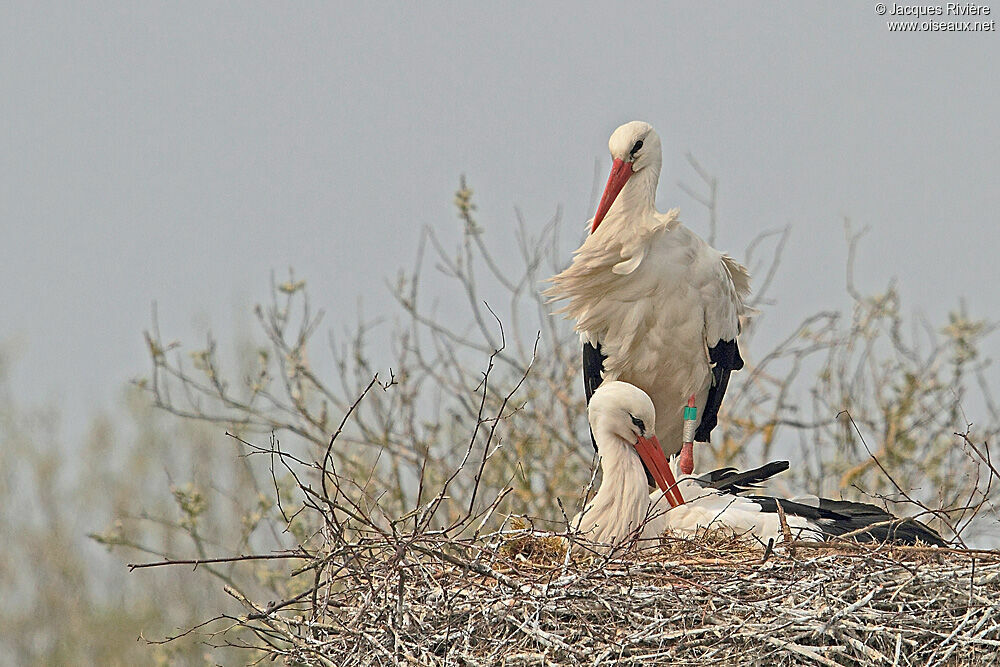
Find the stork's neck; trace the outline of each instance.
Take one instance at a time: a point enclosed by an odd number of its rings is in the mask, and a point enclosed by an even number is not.
[[[600,454],[602,474],[602,481],[592,503],[594,508],[611,508],[622,517],[634,520],[645,516],[649,506],[649,493],[645,470],[635,449],[616,435],[607,432],[603,438],[599,438],[598,450]]]
[[[660,164],[652,164],[640,170],[631,176],[615,200],[608,213],[607,218],[622,218],[628,221],[641,220],[655,211],[655,200],[660,172]]]
[[[591,541],[604,544],[615,544],[633,534],[642,525],[642,537],[656,537],[664,528],[662,515],[655,521],[650,519],[650,497],[647,486],[645,470],[634,446],[610,430],[595,426],[592,414],[591,423],[601,459],[602,481],[599,489],[583,513],[572,520]]]

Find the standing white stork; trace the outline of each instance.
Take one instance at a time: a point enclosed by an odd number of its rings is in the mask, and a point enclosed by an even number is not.
[[[796,539],[814,540],[854,533],[862,541],[910,543],[922,542],[942,546],[946,544],[935,531],[912,519],[900,519],[874,505],[825,499],[810,496],[788,500],[749,493],[753,486],[788,468],[788,462],[774,462],[740,474],[731,469],[719,469],[700,477],[683,477],[676,482],[654,433],[646,426],[655,422],[655,409],[648,395],[631,384],[610,380],[595,390],[588,408],[589,421],[601,461],[602,483],[590,504],[571,523],[587,540],[604,545],[620,544],[632,538],[653,539],[666,532],[687,537],[715,528],[753,537],[763,545],[769,540],[780,540],[782,531],[776,505],[780,502],[790,529]],[[644,467],[653,475],[660,489],[649,495]]]
[[[624,380],[649,393],[659,415],[655,427],[668,457],[681,450],[684,407],[693,394],[700,418],[693,440],[708,442],[731,372],[744,366],[736,343],[741,316],[750,310],[743,303],[750,290],[748,270],[728,256],[716,250],[679,222],[676,208],[662,215],[655,209],[655,195],[662,163],[660,138],[646,122],[633,121],[616,128],[608,143],[614,164],[588,236],[568,268],[551,279],[553,285],[544,293],[553,300],[569,300],[558,312],[573,318],[584,342],[583,363],[585,389],[588,401],[602,380]],[[693,464],[691,451],[684,449],[680,470],[690,474]]]

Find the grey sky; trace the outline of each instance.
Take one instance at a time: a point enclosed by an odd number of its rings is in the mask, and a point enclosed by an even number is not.
[[[567,224],[581,226],[590,215],[595,159],[606,177],[608,134],[620,123],[636,118],[651,121],[665,141],[659,208],[681,207],[685,222],[704,233],[706,217],[676,183],[694,180],[683,156],[689,150],[721,181],[719,246],[738,255],[757,233],[792,222],[794,229],[762,338],[775,337],[808,311],[843,304],[843,216],[872,227],[858,266],[863,285],[876,288],[898,275],[906,305],[940,319],[964,294],[974,316],[1000,313],[997,278],[1000,130],[997,32],[890,34],[870,1],[813,3],[293,3],[120,3],[116,4],[6,3],[0,9],[0,277],[4,293],[0,343],[14,343],[16,385],[27,399],[57,399],[72,421],[111,403],[125,380],[147,369],[140,331],[148,326],[150,303],[157,299],[166,336],[188,339],[209,323],[225,340],[240,304],[265,298],[270,272],[293,266],[332,319],[352,317],[361,293],[369,314],[389,306],[383,279],[410,262],[420,227],[457,228],[451,201],[460,173],[468,174],[492,246],[504,244],[517,205],[539,227],[562,204]]]

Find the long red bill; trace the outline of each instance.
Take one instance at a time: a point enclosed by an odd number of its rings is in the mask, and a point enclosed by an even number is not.
[[[631,162],[625,162],[620,159],[614,159],[612,169],[596,213],[593,220],[591,233],[595,232],[601,222],[614,202],[619,193],[633,173]]]
[[[659,487],[664,493],[667,500],[671,507],[676,507],[684,503],[676,481],[657,438],[645,438],[640,436],[635,446],[639,455]]]

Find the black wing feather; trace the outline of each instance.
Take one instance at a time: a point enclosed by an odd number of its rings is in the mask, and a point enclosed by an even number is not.
[[[749,471],[739,472],[734,468],[729,467],[712,471],[698,478],[698,482],[705,486],[713,488],[723,492],[736,493],[750,489],[776,475],[787,470],[789,466],[789,461],[774,461]]]
[[[588,405],[593,394],[602,382],[603,363],[607,356],[602,353],[600,343],[595,346],[587,342],[583,345],[582,364],[585,394]],[[650,472],[643,462],[647,478],[648,486],[655,486],[655,482]],[[592,431],[590,432],[593,448],[597,451],[596,441]]]
[[[802,517],[812,522],[828,537],[837,537],[860,530],[862,531],[852,536],[860,542],[873,543],[890,542],[904,544],[915,544],[919,542],[939,546],[946,546],[945,542],[936,531],[914,519],[897,517],[877,506],[865,503],[832,500],[821,498],[817,507],[780,498],[781,507],[787,515]],[[765,512],[776,513],[779,499],[765,496],[745,496],[760,505]]]
[[[583,370],[583,376],[586,399],[588,404],[595,390],[600,386],[602,379],[603,363],[607,356],[602,353],[600,343],[595,347],[588,342],[583,347],[582,362]]]
[[[607,358],[601,351],[601,347],[599,342],[596,347],[587,342],[583,345],[582,360],[583,376],[586,399],[588,405],[593,394],[600,385],[602,381],[603,362]],[[591,430],[592,445],[595,451],[597,450],[596,441]]]
[[[913,544],[919,541],[931,545],[946,546],[945,542],[935,530],[914,519],[897,517],[878,506],[866,503],[820,498],[819,503],[819,510],[833,512],[847,517],[847,521],[834,523],[828,534],[838,536],[862,528],[869,527],[865,531],[858,534],[855,538],[863,542],[893,542]]]
[[[739,351],[736,339],[729,341],[720,340],[714,347],[709,348],[709,356],[712,363],[712,383],[700,423],[695,435],[695,440],[699,442],[710,442],[711,432],[717,424],[719,412],[728,384],[731,371],[743,369],[744,364]]]
[[[856,531],[862,531],[852,536],[860,542],[875,543],[890,542],[904,544],[924,543],[929,545],[946,546],[945,542],[935,530],[914,519],[897,517],[878,506],[866,503],[819,498],[817,506],[768,496],[750,495],[743,493],[789,468],[788,461],[775,461],[745,472],[738,472],[735,468],[729,467],[712,471],[698,478],[699,484],[727,493],[740,494],[758,504],[763,512],[777,513],[778,501],[786,515],[804,518],[814,524],[828,537],[837,537]]]

